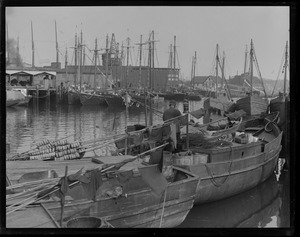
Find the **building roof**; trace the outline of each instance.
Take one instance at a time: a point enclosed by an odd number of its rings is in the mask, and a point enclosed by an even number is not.
[[[41,74],[47,74],[51,75],[56,76],[56,72],[54,71],[39,71],[23,70],[15,70],[7,69],[6,72],[7,75],[24,74],[35,76]]]
[[[214,82],[216,77],[214,76],[208,75],[210,76],[196,76],[193,78],[193,82],[197,84],[202,84],[208,79],[212,79]],[[221,77],[218,76],[218,83],[221,83],[222,80]]]

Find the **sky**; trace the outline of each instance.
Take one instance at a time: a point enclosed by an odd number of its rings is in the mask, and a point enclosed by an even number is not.
[[[243,73],[246,44],[249,52],[251,38],[253,41],[255,52],[261,74],[263,78],[276,80],[280,72],[286,43],[289,39],[289,6],[144,6],[117,6],[49,7],[6,7],[6,20],[8,32],[8,38],[16,41],[19,36],[19,51],[24,62],[31,64],[31,21],[33,26],[33,35],[35,47],[35,66],[49,65],[56,60],[55,31],[55,20],[57,25],[57,36],[59,48],[59,61],[64,65],[66,48],[68,52],[68,62],[74,64],[73,50],[75,34],[83,33],[83,41],[87,48],[92,50],[95,46],[95,39],[97,38],[98,48],[104,49],[106,36],[110,36],[114,33],[116,41],[125,46],[127,37],[130,37],[130,59],[129,64],[139,65],[138,56],[138,45],[141,34],[144,42],[148,39],[150,31],[154,31],[155,45],[155,67],[167,67],[169,62],[170,45],[174,43],[174,36],[176,36],[176,44],[177,58],[176,67],[180,68],[183,79],[191,80],[192,58],[197,52],[196,71],[196,76],[206,76],[214,73],[216,47],[218,43],[221,56],[225,53],[225,78]],[[87,51],[86,63],[92,62],[92,52]],[[146,47],[144,46],[142,54],[146,55]],[[147,65],[145,57],[142,64]]]

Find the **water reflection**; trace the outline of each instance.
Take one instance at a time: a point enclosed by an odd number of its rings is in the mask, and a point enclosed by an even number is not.
[[[20,153],[29,150],[34,142],[46,139],[51,140],[55,140],[67,137],[71,140],[88,140],[97,138],[110,136],[124,131],[125,127],[125,118],[126,114],[125,109],[106,107],[108,106],[83,106],[61,105],[49,100],[41,100],[38,102],[34,100],[28,107],[12,107],[6,108],[6,142],[10,143],[10,147],[11,153]],[[127,125],[138,124],[145,124],[145,109],[142,105],[138,107],[134,106],[128,109],[129,117],[127,120]],[[158,111],[153,116],[153,123],[162,123],[162,113],[168,106],[168,101],[164,101],[162,97],[154,101],[153,108]],[[120,122],[116,128],[112,131],[109,126],[106,126],[108,122],[116,117],[120,117]],[[190,101],[190,110],[201,108],[203,102]],[[183,107],[182,102],[178,102],[177,108],[183,112]]]
[[[113,108],[106,107],[61,105],[45,100],[38,103],[33,103],[27,107],[12,107],[6,108],[6,142],[10,143],[10,149],[11,153],[20,153],[29,150],[34,141],[39,141],[44,139],[55,140],[63,138],[67,138],[73,140],[81,139],[86,140],[113,135],[124,131],[125,125],[125,109]],[[195,227],[203,228],[210,227],[214,228],[219,227],[290,227],[290,216],[289,176],[287,171],[277,175],[279,181],[276,180],[275,174],[264,183],[253,189],[236,196],[223,200],[193,207],[186,219],[179,227]],[[145,110],[143,106],[130,108],[129,113],[128,124],[145,124]],[[112,132],[106,125],[107,122],[118,116],[120,117],[120,123]],[[162,111],[168,107],[168,101],[159,100],[155,102],[153,107],[157,110]],[[190,101],[190,111],[196,110],[202,107],[204,101],[198,102]],[[154,123],[162,123],[162,114],[153,116]],[[178,109],[183,112],[183,104],[179,101]],[[193,119],[197,122],[202,122],[201,119]]]
[[[281,221],[282,215],[279,214],[282,207],[281,188],[274,173],[268,180],[256,187],[241,194],[222,200],[205,204],[194,206],[183,223],[177,227],[184,228],[190,227],[207,228],[220,228],[269,227],[281,227],[282,225]]]

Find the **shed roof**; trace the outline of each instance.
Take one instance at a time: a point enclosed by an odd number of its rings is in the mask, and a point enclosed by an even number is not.
[[[39,71],[23,70],[13,70],[7,69],[6,72],[6,74],[10,75],[21,74],[26,74],[35,76],[41,74],[47,74],[51,75],[56,76],[56,72],[54,71]]]
[[[216,76],[212,76],[210,75],[208,76],[197,76],[193,77],[193,79],[194,83],[201,84],[203,84],[206,80],[210,78],[211,78],[215,83],[216,79],[215,80]],[[221,80],[221,77],[218,76],[217,79],[218,77],[218,82],[221,82],[222,78]]]

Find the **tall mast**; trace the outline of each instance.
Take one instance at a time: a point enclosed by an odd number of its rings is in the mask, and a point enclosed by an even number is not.
[[[20,60],[19,47],[19,37],[17,37],[17,53],[16,58],[17,56],[17,62],[16,63],[19,68],[20,64]]]
[[[65,66],[66,80],[68,81],[67,75],[68,75],[67,71],[68,61],[68,52],[66,47],[65,56]]]
[[[109,51],[108,44],[108,35],[107,33],[106,42],[106,54],[105,69],[105,73],[106,77],[105,84],[105,90],[108,88],[106,88],[107,86],[108,71],[108,49]]]
[[[10,63],[10,59],[9,46],[10,46],[9,43],[8,30],[8,26],[6,23],[7,29],[6,33],[7,31],[6,38],[6,44],[7,58],[7,63],[9,64]]]
[[[194,74],[193,76],[194,72],[194,61],[195,59],[193,55],[192,60],[192,64],[191,73],[191,77],[192,87],[193,85],[193,78]]]
[[[151,54],[152,50],[151,34],[150,32],[149,41],[149,45],[148,62],[148,67],[149,65],[148,71],[149,87],[150,91],[152,91],[152,85],[151,70],[152,52]],[[151,127],[153,122],[152,119],[152,108],[151,97],[149,94],[148,96],[150,100],[149,106],[150,118],[149,124]]]
[[[77,48],[78,47],[77,40],[77,32],[75,35],[75,45],[74,49],[75,59],[75,67],[74,82],[75,86],[77,86],[77,69],[78,71],[77,66],[78,51]]]
[[[222,66],[221,68],[222,72],[222,82],[221,87],[223,90],[224,86],[224,82],[225,78],[224,72],[225,68],[225,52],[223,51]]]
[[[97,46],[97,37],[95,40],[95,48],[94,53],[95,61],[94,76],[94,93],[96,90],[96,72],[97,68],[96,70],[97,64],[98,51]]]
[[[57,28],[56,19],[55,22],[55,34],[56,48],[56,61],[57,65],[59,61],[59,53],[58,48],[57,33]]]
[[[195,78],[196,72],[195,74],[197,60],[197,54],[195,50],[195,55],[194,66],[194,70],[193,75]]]
[[[118,73],[119,59],[119,43],[116,43],[116,60],[115,67],[116,69],[115,82],[117,86],[118,78]],[[116,85],[115,88],[116,90]]]
[[[142,72],[141,68],[142,64],[141,66],[142,62],[142,35],[140,35],[140,45],[139,43],[140,48],[138,49],[140,49],[139,60],[139,90],[141,86],[142,76]]]
[[[193,74],[193,78],[195,78],[195,74],[196,64],[197,59],[196,50],[195,53],[193,63],[193,70],[192,68],[193,72],[192,71]],[[193,82],[193,90],[194,88],[194,80]]]
[[[170,45],[170,51],[169,58],[168,67],[172,69],[173,67],[173,53],[172,49],[173,47],[171,43]]]
[[[155,44],[154,37],[154,32],[152,29],[152,39],[150,43],[152,45],[151,48],[151,67],[150,65],[151,69],[150,74],[151,74],[150,79],[151,77],[151,90],[153,90],[154,86],[154,82],[152,72],[153,74],[153,70],[152,70],[154,67],[154,48],[155,50],[154,46],[155,48],[154,42]]]
[[[82,58],[83,56],[82,63],[83,67],[85,64],[85,55],[86,57],[85,53],[85,49],[84,45],[81,46],[83,46],[82,50],[83,50],[82,54],[83,54]]]
[[[173,64],[174,70],[175,73],[176,65],[176,36],[174,36],[174,44],[173,57],[174,61],[173,59],[174,66]]]
[[[286,96],[286,80],[287,74],[288,58],[288,42],[286,42],[286,48],[285,57],[284,72],[284,96]]]
[[[32,20],[31,22],[31,32],[32,46],[32,67],[35,67],[34,62],[34,50],[35,52],[34,45],[33,35],[33,31]]]
[[[127,65],[126,70],[126,81],[125,85],[126,91],[128,88],[128,73],[129,59],[129,49],[130,39],[131,38],[127,37],[127,45],[126,50],[127,48],[126,54],[127,60],[126,67]]]
[[[120,75],[121,73],[120,78],[121,82],[122,80],[122,87],[124,85],[124,81],[123,68],[123,64],[124,50],[124,46],[122,41],[121,52],[120,60],[121,62],[121,70]]]
[[[251,38],[250,51],[250,84],[251,88],[250,89],[250,95],[252,95],[253,91],[253,42]]]
[[[155,52],[155,46],[154,35],[154,31],[152,31],[152,68],[154,68],[154,62],[155,54],[154,56]]]
[[[82,62],[82,54],[83,38],[82,29],[80,34],[81,38],[80,36],[80,42],[79,47],[80,51],[79,66],[79,72],[80,88],[80,93],[82,89],[82,81],[81,72],[82,68],[81,70]]]
[[[247,46],[246,44],[245,58],[244,65],[244,75],[246,73],[247,67],[247,53],[248,55]]]
[[[217,97],[218,85],[218,68],[219,58],[218,53],[219,49],[218,51],[219,47],[217,43],[216,52],[216,90],[215,97]]]

